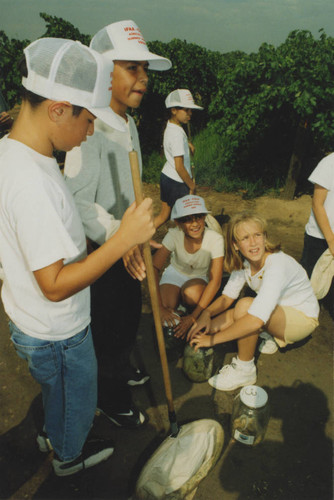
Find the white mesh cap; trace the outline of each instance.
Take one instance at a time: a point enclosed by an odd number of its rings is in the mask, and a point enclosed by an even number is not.
[[[121,121],[109,106],[111,98],[111,74],[112,68],[110,62],[98,53],[77,41],[55,38],[42,38],[32,43],[24,49],[27,66],[27,77],[22,77],[22,85],[28,90],[45,98],[58,101],[67,101],[74,105],[84,107],[94,115],[99,117],[110,126],[124,132],[124,126]]]
[[[186,89],[176,89],[170,93],[167,97],[165,101],[166,108],[179,107],[193,109],[203,110],[203,107],[196,105],[194,101],[193,97],[190,91]]]
[[[139,28],[132,20],[125,20],[113,23],[101,29],[91,40],[90,47],[98,52],[110,57],[113,61],[117,60],[134,61],[148,61],[149,65],[149,69],[162,71],[170,69],[172,65],[170,60],[150,52]]]

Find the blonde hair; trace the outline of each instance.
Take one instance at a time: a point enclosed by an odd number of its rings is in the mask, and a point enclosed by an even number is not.
[[[266,238],[265,245],[265,249],[267,252],[274,253],[280,251],[281,247],[281,244],[274,244],[267,240],[267,224],[264,218],[257,214],[252,212],[244,212],[233,215],[228,224],[226,234],[226,246],[224,266],[229,273],[235,270],[239,270],[243,268],[243,263],[244,259],[241,253],[237,250],[235,248],[234,244],[237,243],[237,229],[240,224],[246,222],[252,222],[258,224]]]

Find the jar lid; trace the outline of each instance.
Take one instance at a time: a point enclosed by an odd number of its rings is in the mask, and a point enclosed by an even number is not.
[[[267,403],[268,399],[268,395],[266,391],[262,388],[258,386],[254,385],[244,386],[240,392],[240,398],[243,403],[249,407],[254,408],[258,408],[263,406]]]

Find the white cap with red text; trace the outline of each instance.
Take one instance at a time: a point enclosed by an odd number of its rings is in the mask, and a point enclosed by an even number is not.
[[[171,219],[173,220],[187,216],[191,215],[200,214],[205,214],[209,213],[205,205],[204,199],[202,197],[195,195],[187,195],[183,197],[178,199],[177,199],[172,209],[171,215]]]
[[[149,65],[149,69],[162,71],[170,69],[172,65],[170,60],[150,52],[139,28],[132,20],[126,20],[113,23],[103,28],[95,34],[90,43],[90,47],[115,61],[117,60],[130,61],[147,61]]]

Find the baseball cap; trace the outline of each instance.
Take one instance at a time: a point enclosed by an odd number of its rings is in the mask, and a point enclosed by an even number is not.
[[[172,209],[171,215],[171,219],[174,220],[185,216],[199,214],[206,214],[210,212],[207,209],[203,198],[195,195],[187,195],[183,197],[178,199],[177,199]]]
[[[172,65],[170,60],[150,52],[139,28],[132,20],[124,20],[107,25],[95,34],[90,43],[90,47],[98,52],[103,54],[113,60],[138,61],[148,61],[149,65],[149,69],[162,71],[170,69]]]
[[[111,97],[111,64],[103,56],[77,41],[58,38],[42,38],[33,42],[24,49],[27,67],[27,77],[22,77],[22,85],[28,90],[40,96],[57,101],[67,101],[74,105],[85,108],[94,115],[99,117],[107,124],[121,131],[126,130],[121,121],[109,106]]]
[[[311,284],[315,294],[318,300],[324,298],[327,294],[330,288],[334,275],[334,257],[331,253],[329,249],[326,249],[323,253],[318,260],[315,265],[311,277]]]
[[[186,89],[176,89],[170,93],[167,97],[165,101],[166,108],[179,107],[194,109],[203,110],[203,107],[196,105],[194,101],[193,97],[190,91]]]

